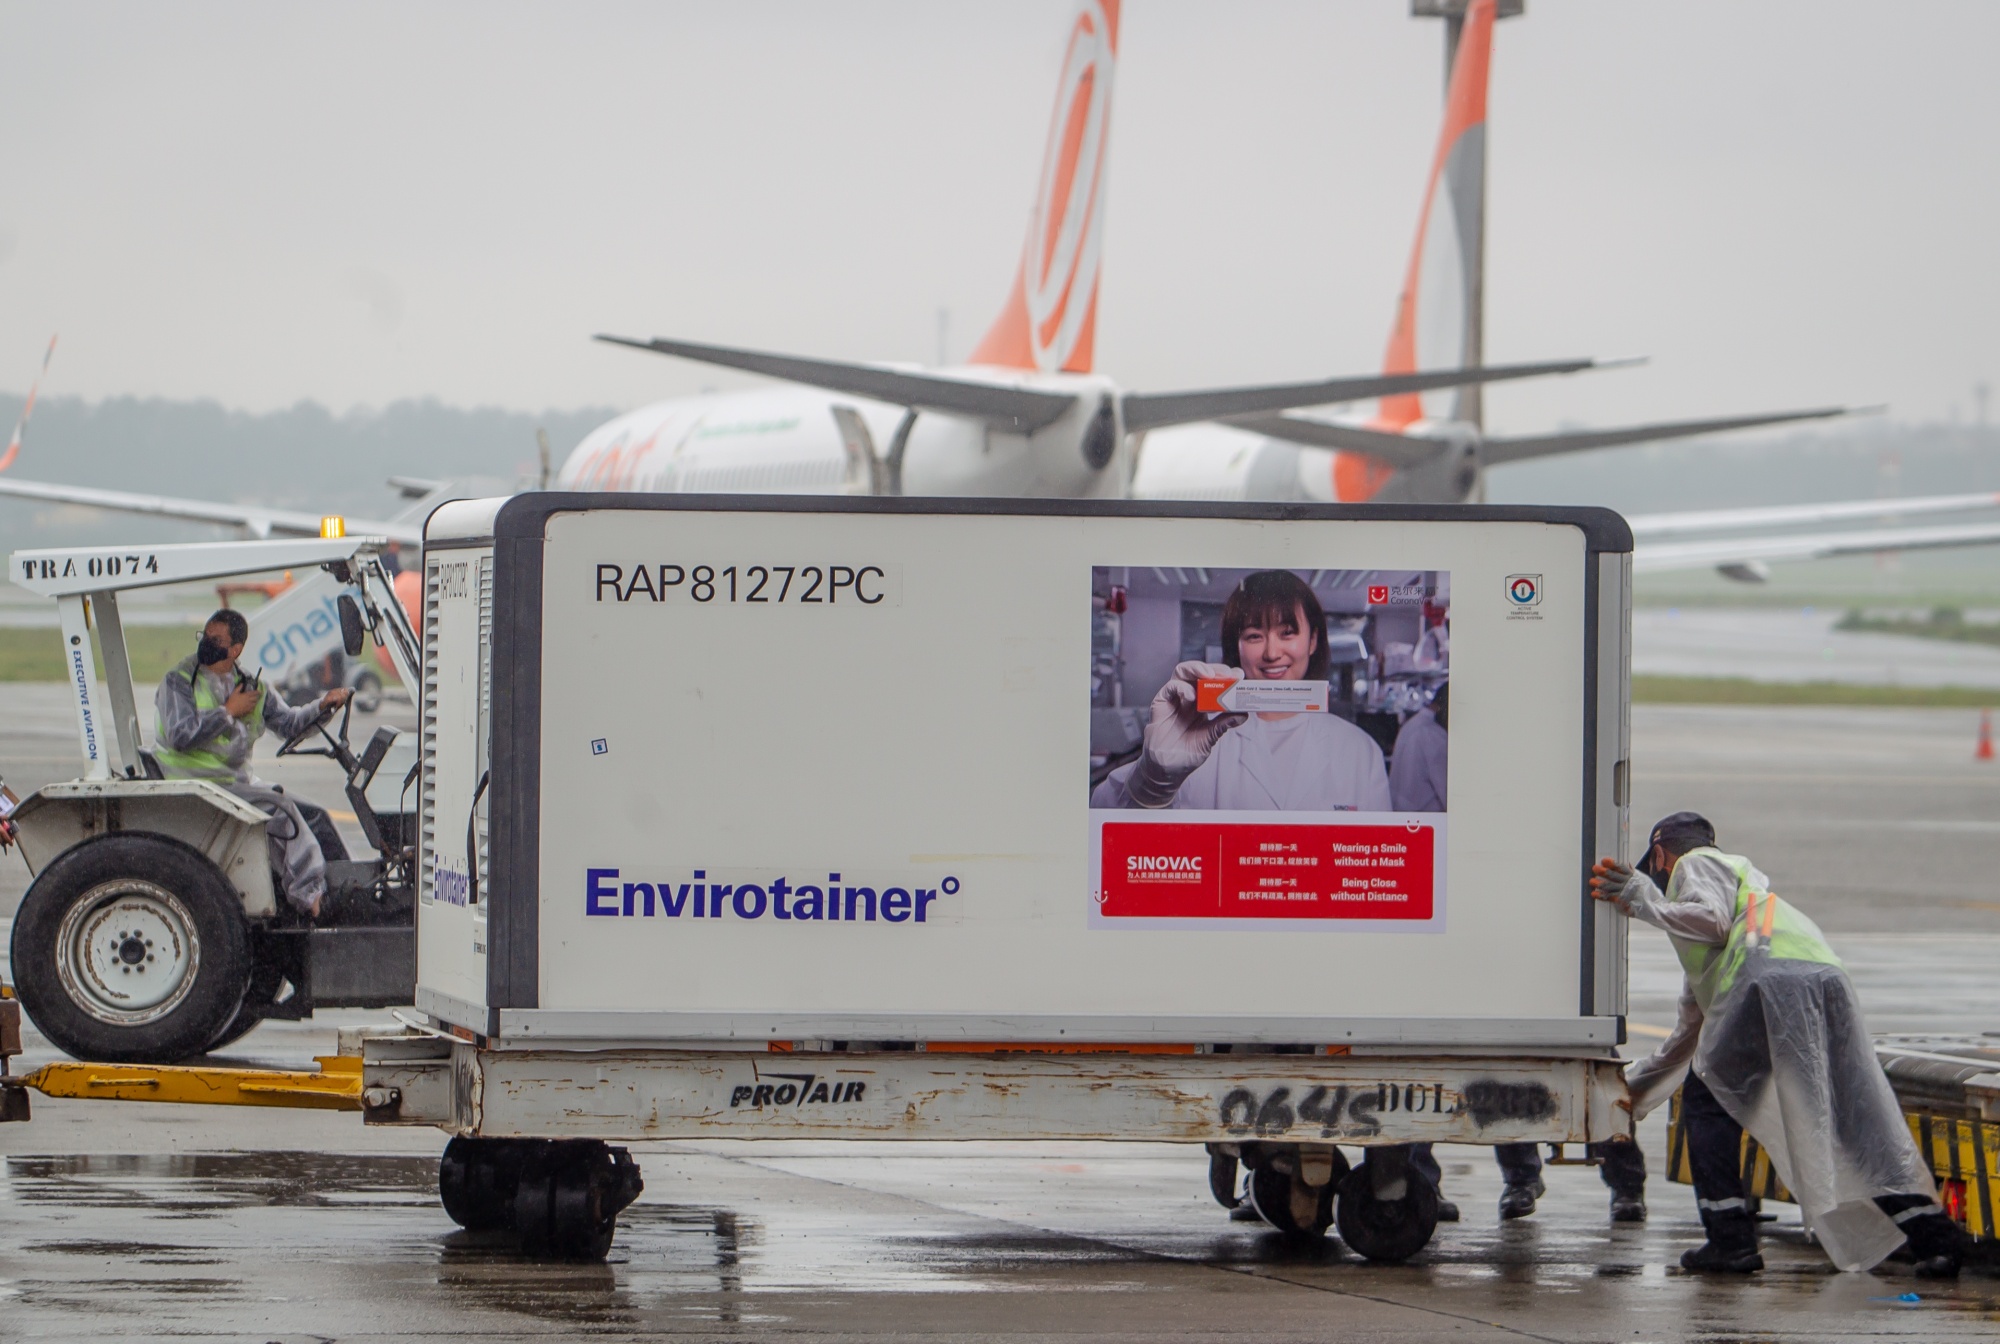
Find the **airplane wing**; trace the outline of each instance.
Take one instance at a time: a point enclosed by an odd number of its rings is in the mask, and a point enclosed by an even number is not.
[[[1374,398],[1451,387],[1568,373],[1602,367],[1604,363],[1590,358],[1511,365],[1490,365],[1449,370],[1339,378],[1313,382],[1160,393],[1126,393],[1123,398],[1124,420],[1128,433],[1207,420],[1225,420],[1300,407]]]
[[[1866,413],[1880,408],[1829,407],[1776,413],[1660,423],[1602,430],[1582,430],[1530,436],[1485,436],[1482,458],[1490,466],[1597,448],[1686,437],[1761,426]]]
[[[1768,561],[1821,559],[1847,555],[2000,544],[2000,522],[1955,525],[1876,529],[1766,537],[1757,536],[1720,540],[1637,544],[1632,567],[1639,573],[1716,567],[1733,577],[1761,579],[1763,564]]]
[[[284,536],[319,536],[321,523],[320,515],[268,508],[30,481],[0,477],[0,497],[20,498],[237,527],[255,537]],[[379,535],[402,544],[421,545],[423,519],[385,520],[347,518],[349,534]]]
[[[1018,433],[1032,433],[1059,420],[1077,401],[1076,394],[1036,389],[931,371],[905,371],[869,364],[811,358],[659,338],[647,341],[601,334],[600,341],[736,369],[913,408],[969,417]],[[1315,382],[1160,393],[1124,393],[1122,401],[1126,430],[1133,433],[1171,425],[1471,384],[1566,373],[1601,367],[1604,361],[1574,360],[1335,379]]]
[[[1071,409],[1077,399],[1072,395],[886,368],[875,365],[817,359],[663,339],[646,341],[600,334],[596,340],[740,370],[914,408],[979,419],[1012,432],[1032,433],[1054,422]]]
[[[1646,540],[1714,531],[1797,526],[1869,518],[1896,518],[1935,513],[1961,512],[2000,507],[2000,493],[1965,494],[1687,512],[1636,516],[1627,519],[1635,538]]]
[[[1489,466],[1590,449],[1684,437],[1776,424],[1859,413],[1859,409],[1838,407],[1745,416],[1659,423],[1604,430],[1574,431],[1532,436],[1483,436],[1482,461]],[[1449,445],[1445,440],[1336,423],[1298,415],[1268,414],[1231,417],[1226,423],[1264,436],[1305,445],[1365,454],[1399,470],[1417,466],[1434,458]]]
[[[1318,448],[1361,453],[1377,459],[1399,470],[1420,465],[1436,456],[1448,446],[1446,441],[1291,415],[1271,414],[1235,417],[1222,423],[1267,437]]]

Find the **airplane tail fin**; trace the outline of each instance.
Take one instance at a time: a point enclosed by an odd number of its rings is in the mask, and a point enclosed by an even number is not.
[[[1487,87],[1497,0],[1467,0],[1449,80],[1445,113],[1417,234],[1385,358],[1384,373],[1476,365],[1482,362],[1483,246],[1486,150]],[[1386,398],[1381,404],[1376,426],[1394,432],[1421,418],[1448,418],[1480,424],[1482,407],[1477,385],[1456,392]]]
[[[4,453],[0,453],[0,472],[6,471],[17,459],[25,430],[30,420],[38,397],[39,381],[45,375],[60,333],[52,336],[44,356],[41,367],[32,383],[21,414],[13,430]]]
[[[1081,0],[1068,39],[1035,205],[1014,285],[1000,315],[969,358],[970,363],[1038,371],[1091,372],[1104,222],[1111,102],[1116,61],[1120,0]]]

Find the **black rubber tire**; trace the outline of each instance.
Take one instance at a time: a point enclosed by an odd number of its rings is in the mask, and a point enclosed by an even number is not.
[[[515,1197],[513,1225],[522,1253],[532,1259],[594,1261],[605,1259],[614,1240],[617,1215],[644,1188],[628,1152],[592,1139],[538,1142],[523,1164]]]
[[[254,1005],[247,999],[230,1022],[208,1043],[203,1053],[212,1053],[223,1049],[236,1042],[260,1024],[264,1016],[259,1005]]]
[[[1429,1182],[1413,1169],[1407,1170],[1404,1197],[1394,1201],[1380,1200],[1375,1194],[1372,1174],[1365,1159],[1340,1181],[1335,1220],[1341,1240],[1354,1251],[1373,1261],[1392,1263],[1404,1261],[1421,1251],[1430,1241],[1437,1225],[1438,1195]]]
[[[249,984],[235,1015],[206,1046],[208,1053],[220,1050],[240,1039],[264,1020],[286,980],[284,969],[267,949],[261,949],[253,938],[251,957],[253,964]]]
[[[463,1229],[476,1232],[502,1229],[512,1225],[516,1195],[525,1158],[535,1141],[454,1137],[447,1145],[440,1162],[439,1185],[441,1201],[448,1216]]]
[[[357,674],[353,687],[355,708],[360,712],[372,714],[380,708],[383,697],[383,685],[380,677],[369,670]]]
[[[1336,1151],[1336,1160],[1331,1180],[1320,1188],[1312,1221],[1309,1225],[1300,1225],[1292,1208],[1291,1192],[1296,1178],[1272,1165],[1266,1165],[1252,1172],[1247,1186],[1251,1205],[1266,1224],[1293,1240],[1307,1242],[1321,1240],[1335,1221],[1335,1194],[1347,1173],[1345,1158]]]
[[[1234,1209],[1238,1202],[1237,1187],[1239,1160],[1236,1156],[1215,1150],[1214,1145],[1210,1145],[1208,1181],[1211,1194],[1217,1203],[1226,1209]]]
[[[202,1053],[235,1020],[251,980],[249,932],[239,896],[209,859],[186,845],[163,836],[126,832],[103,836],[74,846],[46,866],[24,896],[14,920],[11,945],[13,975],[22,1005],[38,1029],[61,1050],[81,1060],[121,1063],[170,1063]],[[186,912],[195,953],[192,982],[178,1002],[156,1020],[122,1025],[96,1017],[72,996],[59,965],[61,928],[68,913],[82,902],[99,903],[108,884],[136,879],[160,888],[178,900]]]

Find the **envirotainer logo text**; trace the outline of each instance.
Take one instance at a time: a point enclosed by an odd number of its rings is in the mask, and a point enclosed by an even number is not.
[[[839,871],[829,871],[825,880],[796,883],[782,875],[759,882],[722,882],[709,880],[706,869],[694,869],[689,880],[680,882],[623,881],[619,868],[586,868],[584,887],[584,911],[587,917],[652,918],[756,921],[921,924],[935,921],[941,902],[960,892],[959,879],[947,874],[934,887],[848,882]]]

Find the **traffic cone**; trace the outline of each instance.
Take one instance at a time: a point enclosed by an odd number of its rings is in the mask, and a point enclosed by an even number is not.
[[[1974,759],[1988,761],[1996,759],[1992,733],[1991,710],[1982,710],[1978,739]]]

